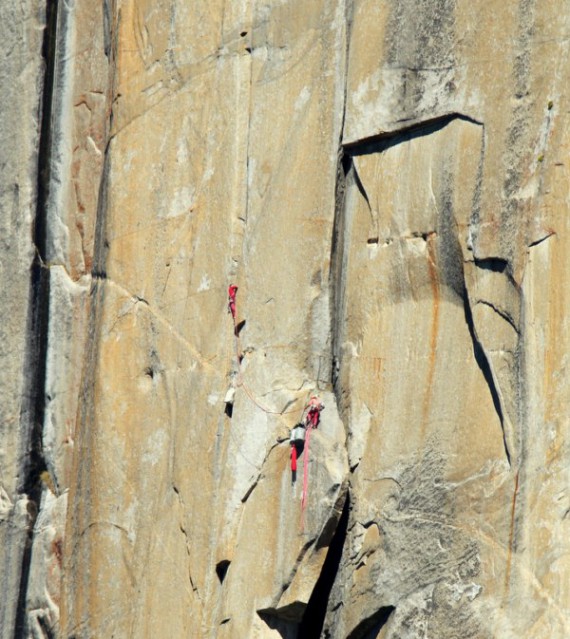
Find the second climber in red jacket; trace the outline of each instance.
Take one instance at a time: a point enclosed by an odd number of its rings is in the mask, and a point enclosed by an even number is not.
[[[228,312],[230,312],[235,323],[236,315],[236,296],[238,288],[237,286],[232,284],[228,288]]]
[[[317,428],[320,421],[320,413],[325,407],[321,400],[316,396],[312,396],[309,401],[307,405],[307,413],[305,417],[305,427]]]

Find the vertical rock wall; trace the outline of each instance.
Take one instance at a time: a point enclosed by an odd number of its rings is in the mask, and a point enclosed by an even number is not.
[[[340,638],[565,637],[570,635],[568,573],[568,386],[565,382],[568,249],[568,18],[551,3],[526,0],[461,4],[450,0],[341,0],[250,2],[155,0],[39,1],[0,10],[6,57],[0,68],[3,87],[0,268],[3,283],[0,532],[2,544],[0,634],[7,637],[329,637]],[[306,446],[295,482],[289,469],[289,434],[312,393],[325,402],[322,424],[310,437],[308,507],[301,507]],[[229,283],[238,284],[238,336],[226,308]]]
[[[26,326],[34,323],[33,285],[38,273],[32,266],[34,259],[33,229],[37,198],[37,174],[40,118],[39,105],[42,88],[41,56],[42,42],[42,7],[33,2],[22,2],[17,6],[4,5],[0,10],[0,36],[5,54],[0,70],[2,89],[0,132],[2,155],[0,175],[0,282],[2,313],[0,328],[0,383],[1,387],[0,420],[0,534],[1,561],[0,578],[2,592],[10,595],[0,597],[0,627],[12,630],[21,624],[21,599],[25,594],[26,585],[22,573],[22,563],[29,562],[29,527],[33,525],[34,511],[28,477],[31,458],[25,452],[31,447],[33,402],[32,391],[34,380],[34,342],[27,343]]]

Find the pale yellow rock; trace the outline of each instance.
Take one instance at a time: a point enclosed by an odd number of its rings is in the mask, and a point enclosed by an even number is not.
[[[33,526],[34,504],[27,494],[30,460],[28,454],[33,426],[34,401],[35,393],[30,380],[35,351],[28,331],[33,322],[34,308],[31,272],[36,252],[34,245],[34,222],[37,206],[37,176],[43,73],[41,55],[45,3],[40,0],[25,0],[21,2],[3,4],[0,8],[0,40],[3,44],[0,61],[0,237],[0,593],[0,636],[11,636],[22,626],[24,617],[19,604],[22,576],[22,563],[27,559],[29,526]]]
[[[100,3],[52,2],[55,20],[45,33],[46,77],[42,79],[43,3],[0,9],[8,55],[0,67],[9,107],[0,127],[6,160],[0,181],[0,277],[3,284],[0,527],[2,545],[0,625],[1,636],[250,638],[386,639],[431,637],[563,639],[570,635],[567,373],[569,250],[568,100],[570,19],[558,3],[513,0],[461,3],[452,0],[223,2],[216,0],[121,0]],[[289,435],[313,393],[326,404],[318,430],[311,432],[307,507],[301,512],[305,449],[292,482]],[[227,310],[227,287],[237,283],[237,331]]]
[[[569,548],[561,538],[564,517],[554,514],[552,489],[564,502],[568,477],[561,467],[547,472],[544,452],[566,427],[545,416],[543,386],[552,374],[543,369],[561,343],[548,350],[542,337],[552,324],[551,300],[534,303],[534,254],[549,252],[563,230],[544,214],[543,198],[551,197],[544,160],[549,152],[556,163],[555,104],[565,104],[568,50],[556,34],[568,24],[551,16],[551,7],[515,2],[501,4],[488,22],[481,6],[455,8],[444,2],[423,6],[403,2],[398,9],[373,12],[369,2],[356,2],[350,49],[345,140],[351,144],[414,125],[419,128],[350,150],[359,183],[348,186],[345,208],[345,282],[340,292],[347,322],[338,344],[342,358],[340,387],[351,387],[348,410],[352,463],[362,458],[354,475],[357,493],[363,497],[353,513],[356,522],[375,521],[383,533],[376,556],[353,574],[350,604],[342,578],[337,582],[335,600],[346,603],[328,624],[341,636],[385,624],[381,636],[456,636],[455,623],[461,619],[461,636],[565,636],[568,632],[568,593],[551,589]],[[544,266],[542,293],[552,300],[562,288],[551,268]],[[376,477],[397,482],[389,493],[366,490],[366,482]],[[363,358],[377,356],[380,394]],[[408,565],[404,549],[394,550],[403,537],[415,551]],[[356,566],[356,559],[343,572],[345,584]],[[407,586],[410,575],[417,582],[416,590]],[[375,436],[376,451],[366,444]],[[384,605],[384,619],[374,613]],[[437,565],[437,579],[428,576]],[[363,541],[354,533],[356,548]]]

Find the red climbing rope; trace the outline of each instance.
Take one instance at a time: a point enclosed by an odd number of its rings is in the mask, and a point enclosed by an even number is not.
[[[308,489],[308,474],[309,452],[310,436],[312,428],[312,424],[307,426],[306,434],[305,445],[303,453],[304,457],[303,474],[303,487],[301,504],[302,518],[302,523],[307,501]]]
[[[243,356],[240,352],[239,341],[239,335],[237,319],[237,302],[236,298],[238,287],[231,283],[228,288],[228,311],[231,315],[234,329],[235,343],[235,353],[238,369],[236,387],[241,387],[254,405],[267,414],[282,415],[299,412],[300,408],[295,408],[279,411],[271,409],[261,404],[254,394],[249,388],[243,378],[241,363]]]
[[[309,457],[310,435],[313,428],[317,428],[320,421],[320,412],[324,409],[324,405],[318,397],[312,396],[306,407],[308,410],[305,420],[306,434],[304,452],[303,450],[304,457],[303,490],[301,504],[301,526],[304,527],[304,512],[307,504],[308,488],[308,471]]]
[[[302,416],[307,411],[303,421],[306,432],[305,441],[303,452],[304,456],[303,463],[303,485],[301,505],[301,527],[304,528],[304,512],[307,504],[308,492],[309,451],[311,431],[319,426],[320,412],[324,409],[324,405],[318,397],[313,396],[303,409]],[[241,366],[243,355],[240,351],[239,334],[237,319],[237,304],[236,297],[238,289],[236,285],[231,284],[228,288],[228,311],[232,317],[235,341],[235,353],[237,365],[237,379],[235,387],[241,387],[253,404],[268,414],[282,415],[296,412],[300,409],[294,409],[278,411],[272,410],[260,403],[248,387],[243,378]],[[297,452],[296,441],[292,441],[291,450],[291,472],[297,472]]]
[[[263,405],[257,400],[252,392],[246,384],[240,370],[239,378],[237,386],[243,388],[244,391],[253,404],[257,406],[259,409],[268,414],[277,415],[284,415],[296,412],[299,412],[300,408],[295,408],[287,410],[275,411],[277,410],[272,410]]]
[[[300,415],[306,415],[302,421],[306,432],[303,453],[303,492],[301,498],[301,529],[304,525],[305,509],[307,505],[307,498],[309,490],[309,448],[312,428],[318,428],[322,410],[325,406],[318,397],[312,396]],[[238,287],[231,283],[228,287],[228,311],[231,315],[234,329],[237,369],[235,388],[241,387],[252,402],[265,413],[272,415],[285,415],[298,412],[298,408],[278,411],[272,410],[261,404],[245,383],[241,369],[241,363],[244,355],[240,352],[239,334],[244,322],[237,324],[237,303],[236,298]],[[291,472],[297,472],[297,443],[292,435],[291,444]]]

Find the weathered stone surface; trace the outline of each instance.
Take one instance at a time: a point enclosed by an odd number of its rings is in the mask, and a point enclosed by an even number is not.
[[[336,342],[341,364],[338,387],[349,388],[345,410],[353,475],[351,490],[356,496],[341,572],[333,599],[344,604],[328,623],[341,636],[358,636],[382,625],[386,637],[564,636],[568,631],[568,596],[550,586],[563,561],[539,531],[549,529],[564,556],[563,517],[551,515],[546,525],[545,510],[554,509],[554,496],[542,501],[545,485],[558,487],[558,498],[566,500],[567,473],[540,454],[551,439],[533,378],[546,379],[547,348],[530,347],[549,324],[526,285],[534,251],[555,242],[563,228],[545,219],[541,202],[550,189],[541,187],[548,153],[555,168],[558,142],[552,135],[553,110],[566,102],[565,83],[556,67],[569,53],[556,30],[567,26],[533,3],[504,3],[505,20],[475,21],[471,13],[445,2],[402,3],[390,13],[376,7],[378,21],[371,20],[373,3],[356,3],[350,48],[345,138],[352,157],[344,213],[339,293],[346,319]],[[542,44],[547,36],[553,48],[542,66]],[[376,374],[371,374],[367,358],[376,358]],[[562,414],[553,431],[564,431]],[[545,278],[564,277],[545,270]],[[378,142],[367,141],[391,131]],[[501,31],[490,37],[489,28]]]
[[[0,71],[3,80],[0,269],[3,308],[0,428],[0,540],[2,544],[0,634],[7,637],[165,637],[496,638],[562,639],[570,634],[567,341],[569,241],[569,17],[554,3],[519,0],[461,3],[450,0],[342,0],[247,2],[149,0],[84,3],[61,1],[0,8],[0,30],[7,54]],[[307,508],[302,512],[304,450],[292,482],[289,436],[311,394],[319,394],[326,405],[320,427],[311,434]],[[237,283],[238,336],[226,309],[228,284]]]
[[[3,53],[0,65],[0,83],[2,90],[0,101],[0,304],[3,313],[0,328],[0,588],[4,596],[0,597],[0,634],[7,637],[21,621],[19,602],[23,561],[28,547],[28,525],[34,520],[28,511],[30,501],[23,491],[28,489],[29,448],[32,430],[33,393],[27,378],[34,358],[26,329],[33,321],[30,270],[34,257],[33,232],[37,195],[37,177],[41,95],[43,74],[40,53],[42,44],[43,2],[4,3],[0,9],[0,39]]]

